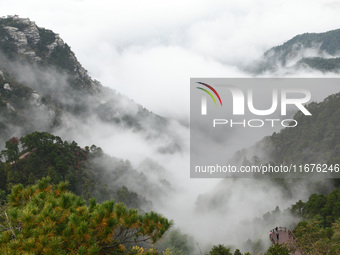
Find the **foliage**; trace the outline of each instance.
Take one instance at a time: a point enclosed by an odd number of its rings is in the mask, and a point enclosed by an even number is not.
[[[28,27],[28,24],[21,22],[19,21],[21,20],[15,19],[12,17],[7,17],[9,18],[1,19],[0,20],[0,25],[11,26],[11,27],[15,27],[19,29],[21,31]]]
[[[78,146],[76,142],[71,142],[63,141],[60,137],[44,132],[34,132],[19,139],[13,138],[6,142],[6,149],[1,152],[1,156],[6,162],[0,164],[0,189],[9,193],[13,185],[21,184],[25,185],[34,184],[36,180],[49,176],[52,184],[56,184],[62,181],[69,181],[69,190],[86,199],[94,197],[100,201],[104,201],[110,199],[115,199],[115,201],[124,203],[131,208],[140,208],[143,206],[150,206],[149,202],[136,193],[131,191],[125,186],[121,187],[109,186],[106,184],[114,183],[103,166],[96,164],[96,161],[105,162],[113,159],[103,157],[103,152],[101,148],[94,145],[90,147],[82,148]],[[133,176],[133,172],[129,163],[121,162],[116,169],[111,168],[111,174],[118,172],[122,177],[125,173]],[[112,167],[114,163],[110,161]],[[121,174],[117,171],[123,171]]]
[[[279,133],[274,133],[269,139],[269,143],[272,144],[274,150],[271,154],[272,161],[278,164],[285,162],[286,164],[293,162],[297,164],[303,162],[321,162],[330,164],[333,163],[339,163],[339,157],[340,139],[339,132],[340,128],[338,124],[340,117],[340,94],[338,93],[330,96],[320,103],[310,103],[307,108],[312,112],[312,116],[306,116],[299,112],[293,118],[300,124],[293,129],[284,129]]]
[[[335,55],[340,49],[340,29],[338,29],[322,33],[305,33],[294,37],[283,44],[279,46],[274,47],[265,53],[265,57],[271,58],[276,57],[280,64],[285,65],[287,60],[289,60],[289,58],[297,56],[300,50],[307,48],[312,48],[316,50],[323,51],[331,55]]]
[[[7,146],[13,138],[6,143],[6,148],[8,149],[2,151],[2,154],[6,160],[7,164],[4,165],[4,170],[7,174],[6,187],[0,187],[9,191],[13,185],[21,183],[27,186],[29,177],[31,174],[37,179],[50,175],[54,184],[60,181],[68,180],[71,182],[70,189],[75,192],[79,192],[80,186],[80,182],[86,181],[87,175],[81,167],[86,159],[86,151],[84,151],[74,142],[70,143],[64,142],[59,137],[43,132],[44,133],[35,132],[20,139],[20,143],[21,151],[14,151],[15,148]],[[16,159],[12,158],[15,153]],[[22,160],[18,160],[19,158],[19,153]]]
[[[58,45],[53,51],[50,55],[48,59],[48,64],[51,64],[56,66],[62,69],[66,70],[70,72],[74,70],[75,66],[76,63],[75,63],[74,59],[71,58],[71,54],[72,54],[70,47],[66,44],[61,46]]]
[[[292,205],[291,210],[292,214],[302,217],[304,220],[299,223],[293,232],[295,236],[298,247],[308,254],[312,251],[321,254],[339,254],[340,250],[340,188],[334,189],[334,191],[327,195],[319,194],[312,194],[309,198],[307,202],[298,201],[295,205]]]
[[[6,155],[7,161],[8,162],[17,162],[19,159],[19,139],[16,137],[14,137],[7,141],[5,146],[7,150],[1,152],[0,156],[4,155],[2,154]]]
[[[16,55],[15,53],[17,49],[17,48],[14,42],[14,39],[10,37],[8,33],[4,27],[2,26],[0,26],[0,49],[9,59],[13,59]],[[1,22],[1,18],[0,20]]]
[[[66,187],[67,183],[63,182],[54,186],[49,183],[49,179],[44,178],[35,185],[24,188],[22,184],[14,186],[8,200],[1,213],[0,254],[11,254],[15,252],[35,254],[41,253],[46,254],[109,254],[113,252],[125,252],[134,243],[149,242],[156,243],[171,226],[172,222],[158,214],[152,212],[142,215],[138,214],[135,209],[128,209],[121,204],[116,204],[112,201],[107,201],[101,204],[92,199],[88,207],[82,198],[68,191]]]
[[[266,255],[290,255],[290,251],[288,247],[284,244],[280,244],[276,243],[276,244],[270,247],[265,254]]]
[[[336,220],[340,218],[340,188],[337,188],[331,193],[327,195],[319,194],[312,194],[306,203],[303,203],[301,200],[291,207],[291,212],[296,215],[300,216],[306,219],[310,219],[316,217],[316,216],[321,217],[321,223],[322,227],[330,227]]]
[[[242,255],[242,254],[239,249],[236,249],[234,253],[234,255]]]
[[[216,245],[212,247],[212,248],[208,254],[209,255],[232,255],[232,252],[231,254],[230,248],[228,248],[221,244],[217,245],[216,247]]]
[[[138,208],[141,206],[141,202],[140,198],[136,192],[129,191],[129,190],[124,184],[122,187],[115,192],[114,197],[117,200],[125,204],[126,206],[134,208]]]
[[[38,28],[40,39],[36,44],[36,53],[38,56],[43,58],[44,57],[48,56],[49,50],[47,47],[47,46],[55,41],[55,35],[53,32],[53,31],[42,28]]]
[[[178,229],[172,229],[166,233],[160,242],[157,243],[157,248],[160,250],[166,250],[168,247],[170,252],[171,251],[173,255],[186,255],[195,254],[196,245],[195,245],[193,237],[183,233]]]
[[[264,245],[262,240],[259,240],[253,241],[249,239],[244,243],[244,245],[247,251],[250,251],[251,254],[257,254],[264,251]]]
[[[297,66],[302,65],[304,64],[314,69],[316,69],[324,72],[329,71],[339,71],[340,67],[340,58],[328,58],[314,57],[312,58],[302,58],[302,59],[298,61]]]
[[[171,249],[166,249],[164,252],[160,253],[157,250],[151,249],[142,248],[137,246],[134,246],[132,250],[128,253],[131,255],[156,255],[160,254],[165,255],[173,255],[173,253],[169,250]]]
[[[329,168],[329,174],[333,174],[327,178],[337,175],[340,158],[340,128],[339,124],[340,114],[340,92],[329,96],[322,102],[318,103],[312,102],[306,107],[312,114],[312,116],[305,116],[302,112],[297,112],[293,118],[299,123],[295,128],[286,128],[277,133],[275,132],[270,136],[264,138],[253,146],[250,150],[255,151],[260,150],[265,157],[261,158],[257,156],[253,157],[263,165],[267,164],[274,165],[303,165],[307,163],[313,164],[326,164]],[[279,178],[281,173],[274,173],[275,177],[271,181],[286,189],[285,190],[288,197],[292,195],[290,187],[298,185],[301,180],[297,177],[304,178],[306,174],[297,172],[293,174],[295,179],[290,179],[288,173],[283,173],[285,178]],[[310,184],[322,192],[330,192],[330,187],[329,182],[322,183],[323,180],[311,178]],[[246,164],[254,164],[257,162],[250,162],[246,157],[250,149],[244,149],[235,154],[233,161]],[[336,187],[340,187],[340,178],[335,178],[331,180]],[[310,176],[320,170],[315,167],[311,173],[312,165],[309,166]]]
[[[317,103],[313,102],[306,106],[313,116],[306,116],[299,111],[293,118],[299,123],[295,128],[286,128],[277,133],[275,132],[270,136],[264,138],[250,149],[244,149],[237,152],[233,158],[233,161],[244,165],[251,164],[255,165],[257,160],[263,165],[270,163],[272,166],[277,165],[288,165],[291,163],[295,165],[303,165],[307,163],[321,163],[329,166],[333,166],[332,175],[335,176],[337,170],[333,167],[340,162],[340,127],[339,123],[340,115],[340,93],[328,96],[324,101]],[[298,172],[294,173],[294,179],[289,178],[288,172],[281,175],[285,178],[279,178],[281,173],[274,173],[275,177],[270,180],[284,189],[287,196],[293,196],[291,187],[296,187],[302,180],[296,177],[305,178],[304,173],[299,174]],[[310,178],[310,182],[311,190],[317,190],[321,192],[329,192],[331,187],[328,182],[325,182],[319,178]],[[245,157],[255,151],[261,151],[262,158],[255,156],[250,160]],[[330,181],[337,187],[340,187],[340,178],[335,178]],[[314,169],[314,173],[318,170]]]
[[[324,228],[320,217],[315,217],[307,221],[300,222],[294,230],[294,234],[296,237],[297,246],[307,254],[328,254],[335,255],[340,254],[340,219],[333,223],[330,228]]]

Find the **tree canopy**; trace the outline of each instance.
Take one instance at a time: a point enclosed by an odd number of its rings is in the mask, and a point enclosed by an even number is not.
[[[44,178],[36,185],[25,187],[18,185],[14,186],[6,204],[1,209],[0,224],[0,254],[12,254],[20,252],[22,254],[99,254],[126,253],[134,244],[149,242],[155,244],[171,226],[173,222],[156,213],[152,212],[141,215],[134,209],[128,209],[122,204],[116,204],[113,200],[98,204],[93,198],[87,206],[84,199],[67,190],[67,183],[62,182],[57,185],[51,185],[48,178]]]

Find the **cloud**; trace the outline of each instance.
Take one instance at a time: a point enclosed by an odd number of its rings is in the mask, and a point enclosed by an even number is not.
[[[242,77],[246,75],[237,70],[237,66],[259,57],[266,50],[289,39],[297,34],[307,32],[320,32],[337,28],[339,6],[332,1],[286,1],[282,0],[276,1],[261,0],[257,1],[192,1],[179,1],[161,2],[153,0],[136,1],[96,1],[92,0],[76,1],[44,1],[40,0],[30,1],[15,0],[2,5],[2,14],[18,14],[36,21],[38,25],[55,30],[72,47],[80,61],[93,77],[99,80],[106,86],[112,87],[159,114],[184,117],[189,111],[187,102],[189,98],[188,89],[190,77]]]
[[[315,0],[240,1],[234,0],[229,1],[215,0],[168,1],[144,0],[119,1],[69,0],[52,1],[34,0],[30,1],[18,0],[8,1],[0,0],[2,15],[18,14],[22,17],[28,17],[42,27],[48,28],[59,34],[64,41],[69,44],[79,60],[93,78],[101,81],[103,85],[113,88],[156,113],[169,116],[187,119],[189,111],[189,77],[243,77],[249,76],[238,68],[261,57],[264,51],[289,39],[297,34],[308,32],[322,32],[338,28],[338,17],[340,6],[333,1]],[[158,146],[167,142],[161,139],[151,144],[146,142],[143,137],[130,131],[112,127],[93,118],[87,118],[88,123],[73,118],[69,124],[79,127],[74,134],[67,129],[60,129],[56,133],[85,145],[96,144],[112,155],[129,159],[136,166],[146,158],[152,158],[160,163],[167,171],[167,176],[176,189],[177,194],[160,204],[156,204],[157,210],[174,219],[177,225],[191,233],[202,233],[196,237],[200,241],[217,243],[227,241],[238,243],[247,229],[240,226],[243,219],[250,220],[279,205],[284,208],[298,199],[306,198],[308,194],[299,194],[288,201],[284,200],[284,193],[272,186],[260,190],[258,183],[227,180],[214,189],[212,194],[225,193],[231,194],[228,200],[220,200],[223,209],[233,206],[224,215],[220,211],[204,214],[197,213],[195,205],[198,195],[210,192],[219,180],[189,179],[189,169],[188,130],[176,123],[170,125],[183,142],[185,150],[169,156],[155,151]],[[322,76],[305,70],[296,76]],[[247,146],[252,144],[253,140],[244,139]],[[276,76],[284,76],[286,72],[278,72]]]

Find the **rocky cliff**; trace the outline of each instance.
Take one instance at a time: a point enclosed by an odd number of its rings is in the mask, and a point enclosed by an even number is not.
[[[71,49],[59,36],[50,30],[39,27],[35,23],[26,18],[21,18],[13,16],[9,16],[0,19],[0,110],[1,144],[12,136],[21,136],[33,131],[44,131],[53,132],[62,130],[66,135],[73,131],[79,133],[83,126],[90,123],[99,122],[115,129],[128,130],[142,136],[145,140],[160,139],[168,141],[158,148],[163,151],[172,151],[180,149],[179,140],[173,136],[168,120],[150,112],[140,105],[111,89],[104,87],[97,81],[92,79],[78,61]]]

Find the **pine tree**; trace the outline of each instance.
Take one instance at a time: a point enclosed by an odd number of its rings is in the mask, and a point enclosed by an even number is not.
[[[98,204],[93,198],[87,207],[84,199],[66,190],[68,184],[64,182],[54,186],[49,183],[49,178],[44,178],[35,185],[24,188],[22,184],[14,186],[8,198],[8,202],[2,209],[0,219],[0,254],[12,254],[16,253],[27,254],[105,254],[125,252],[135,244],[147,242],[156,243],[171,226],[172,222],[156,213],[152,212],[141,215],[135,209],[127,209],[123,204],[115,204],[113,200]]]

